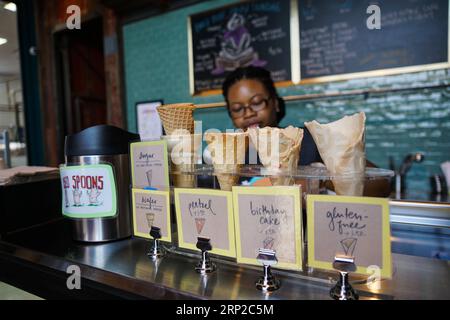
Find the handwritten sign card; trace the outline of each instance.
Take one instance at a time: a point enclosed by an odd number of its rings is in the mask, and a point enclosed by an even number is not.
[[[232,257],[236,257],[233,215],[232,193],[227,191],[203,189],[174,188],[177,223],[177,227],[180,247],[195,250],[198,237],[205,237],[210,239],[212,247],[211,253],[224,256]]]
[[[377,198],[317,195],[307,195],[308,259],[308,264],[312,267],[333,270],[332,265],[336,253],[354,257],[357,268],[357,273],[369,274],[367,268],[372,265],[380,268],[382,277],[391,278],[391,258],[390,237],[389,204],[387,199]]]
[[[134,235],[145,238],[151,238],[149,232],[152,226],[158,227],[161,229],[162,241],[171,242],[170,211],[169,191],[159,191],[136,189],[132,188],[133,214],[133,221]]]
[[[164,189],[169,187],[168,163],[167,148],[167,142],[162,140],[162,141],[137,142],[130,145],[132,180],[132,185],[136,188],[153,187],[159,189]]]
[[[301,270],[301,265],[302,257],[301,253],[302,243],[301,220],[301,204],[300,189],[297,185],[292,187],[233,187],[234,212],[235,216],[237,257],[237,262],[242,263],[255,264],[260,265],[256,259],[259,248],[274,249],[279,263],[273,267],[289,269]]]

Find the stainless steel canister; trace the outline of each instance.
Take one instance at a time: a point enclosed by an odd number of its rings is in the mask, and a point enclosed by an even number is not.
[[[119,155],[102,155],[70,156],[65,158],[68,165],[92,165],[106,163],[112,165],[115,178],[117,195],[117,210],[118,214],[114,217],[108,218],[71,219],[73,228],[73,236],[74,240],[90,242],[98,242],[115,240],[125,238],[131,236],[132,232],[132,219],[130,209],[129,191],[130,181],[128,170],[129,168],[129,154],[121,154]]]
[[[66,137],[65,156],[67,167],[106,164],[111,165],[114,177],[116,194],[116,215],[111,217],[89,218],[70,218],[73,231],[73,239],[78,241],[91,242],[102,242],[123,239],[132,235],[132,218],[130,200],[130,175],[129,144],[130,142],[139,140],[139,135],[133,134],[116,127],[101,125],[86,129],[74,135]]]

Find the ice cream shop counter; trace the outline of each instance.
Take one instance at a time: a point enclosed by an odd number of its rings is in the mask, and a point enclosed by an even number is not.
[[[146,239],[132,238],[100,244],[85,244],[72,240],[70,226],[67,220],[59,219],[28,229],[12,233],[1,240],[0,245],[1,279],[44,298],[96,298],[195,299],[330,299],[330,291],[338,274],[331,272],[327,273],[309,269],[302,272],[272,270],[273,274],[281,283],[280,288],[268,294],[256,289],[255,283],[262,274],[262,268],[255,266],[244,266],[225,259],[211,259],[217,264],[217,270],[213,273],[202,276],[194,270],[200,258],[200,254],[181,253],[176,250],[170,251],[162,258],[153,261],[147,256],[152,242]],[[350,275],[350,282],[361,299],[450,299],[450,270],[448,261],[397,254],[393,254],[393,279],[382,280],[374,284]],[[81,290],[76,290],[77,282],[71,278],[77,271],[79,267]],[[73,290],[68,290],[68,284],[74,286]]]

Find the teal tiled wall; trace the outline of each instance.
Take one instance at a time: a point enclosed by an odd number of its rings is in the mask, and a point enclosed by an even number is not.
[[[450,88],[443,89],[417,90],[368,96],[356,96],[301,102],[289,102],[286,106],[286,116],[281,124],[302,126],[304,121],[316,120],[323,123],[336,120],[346,115],[361,111],[366,112],[366,145],[368,158],[379,166],[387,169],[389,156],[393,157],[398,165],[406,154],[419,151],[425,153],[425,160],[420,164],[414,164],[408,175],[408,187],[424,193],[430,190],[428,179],[431,174],[440,173],[439,163],[450,159]],[[228,4],[229,1],[216,0],[208,1],[124,26],[123,33],[124,37],[125,73],[127,103],[128,127],[129,131],[136,131],[135,103],[139,101],[163,99],[165,103],[185,102],[204,103],[223,101],[222,96],[192,97],[189,93],[188,65],[187,24],[188,15]],[[421,86],[446,85],[450,83],[450,69],[439,70],[382,77],[366,78],[320,84],[279,88],[280,96],[341,91],[370,88],[407,88]],[[221,108],[196,111],[195,118],[203,121],[203,129],[217,128],[222,130],[233,127],[226,111]]]

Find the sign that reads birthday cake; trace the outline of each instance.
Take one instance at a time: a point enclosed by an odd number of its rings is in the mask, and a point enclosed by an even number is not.
[[[260,248],[274,250],[279,263],[273,267],[297,270],[301,270],[302,253],[301,255],[302,244],[301,223],[301,206],[300,189],[297,185],[292,187],[286,186],[284,187],[233,187],[234,207],[236,234],[237,259],[238,263],[259,264],[256,258]]]
[[[107,164],[99,164],[97,165],[69,166],[61,166],[60,171],[62,187],[62,195],[63,199],[62,208],[63,215],[73,218],[87,218],[110,217],[116,215],[117,203],[116,187],[112,167]]]

